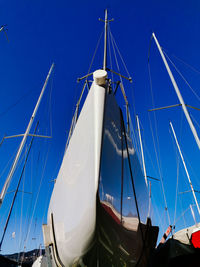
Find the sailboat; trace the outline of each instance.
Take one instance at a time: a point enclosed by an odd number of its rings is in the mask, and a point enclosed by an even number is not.
[[[122,83],[118,82],[116,88],[110,77],[110,71],[122,78],[121,74],[109,69],[107,65],[107,31],[109,20],[105,9],[104,53],[103,67],[85,76],[87,85],[87,78],[93,76],[93,80],[79,116],[78,115],[79,105],[77,105],[61,166],[53,190],[49,206],[47,224],[43,225],[43,234],[49,266],[146,266],[153,248],[155,247],[158,233],[158,226],[152,226],[148,211],[149,203],[148,188],[134,147],[131,138],[129,127],[125,127],[131,117],[128,108],[128,103]],[[119,84],[126,101],[127,113],[127,122],[125,122],[123,113],[116,100],[115,93]]]

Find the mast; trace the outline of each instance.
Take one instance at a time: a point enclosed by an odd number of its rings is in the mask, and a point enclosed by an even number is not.
[[[176,93],[181,104],[182,108],[187,120],[194,137],[196,141],[198,147],[200,150],[200,140],[197,133],[192,121],[189,114],[185,103],[180,92],[176,82],[170,69],[166,59],[158,41],[154,33],[152,35],[155,41],[162,58],[168,73],[170,77],[172,83],[174,87]]]
[[[105,21],[105,24],[104,28],[105,26],[104,35],[104,53],[103,66],[103,70],[106,70],[107,64],[107,30],[108,22],[107,13],[108,13],[106,8],[105,13],[105,19],[104,23]]]
[[[23,149],[28,136],[32,125],[38,109],[43,95],[49,79],[53,69],[54,65],[54,63],[53,63],[46,78],[45,82],[42,89],[36,105],[30,120],[25,133],[22,140],[15,158],[9,173],[5,182],[2,190],[0,196],[0,208],[2,204],[6,193],[9,186],[11,180],[13,176],[18,162]]]
[[[195,193],[190,177],[185,163],[180,147],[177,139],[176,134],[173,127],[172,123],[170,121],[170,125],[175,139],[177,147],[179,151],[179,153],[181,157],[185,171],[190,185],[193,196],[198,210],[199,216],[200,214],[200,210],[199,206]]]

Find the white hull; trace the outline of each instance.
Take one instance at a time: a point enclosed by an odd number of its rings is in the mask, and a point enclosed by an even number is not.
[[[58,260],[57,264],[59,267],[59,262],[65,266],[70,266],[86,253],[92,244],[96,223],[96,197],[98,186],[102,133],[104,109],[105,95],[105,88],[93,82],[81,112],[72,136],[65,154],[63,160],[55,185],[51,199],[48,214],[49,237],[43,236],[47,243],[54,243],[54,255],[57,251]],[[53,221],[54,233],[52,227],[52,217]]]

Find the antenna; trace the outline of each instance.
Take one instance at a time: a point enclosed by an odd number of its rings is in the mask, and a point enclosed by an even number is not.
[[[106,8],[105,13],[105,23],[104,38],[104,56],[103,65],[103,69],[106,70],[107,60],[107,29],[108,21],[107,17],[108,13]]]

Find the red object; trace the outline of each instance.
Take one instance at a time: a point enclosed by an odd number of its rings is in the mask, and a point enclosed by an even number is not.
[[[196,248],[200,248],[200,230],[195,232],[191,235],[191,241],[194,247]]]
[[[115,214],[112,210],[111,207],[107,206],[105,203],[101,203],[102,206],[107,212],[117,223],[117,224],[121,224],[120,220]]]
[[[171,232],[172,230],[172,226],[170,225],[167,229],[162,238],[160,242],[160,243],[164,244],[167,238]]]

